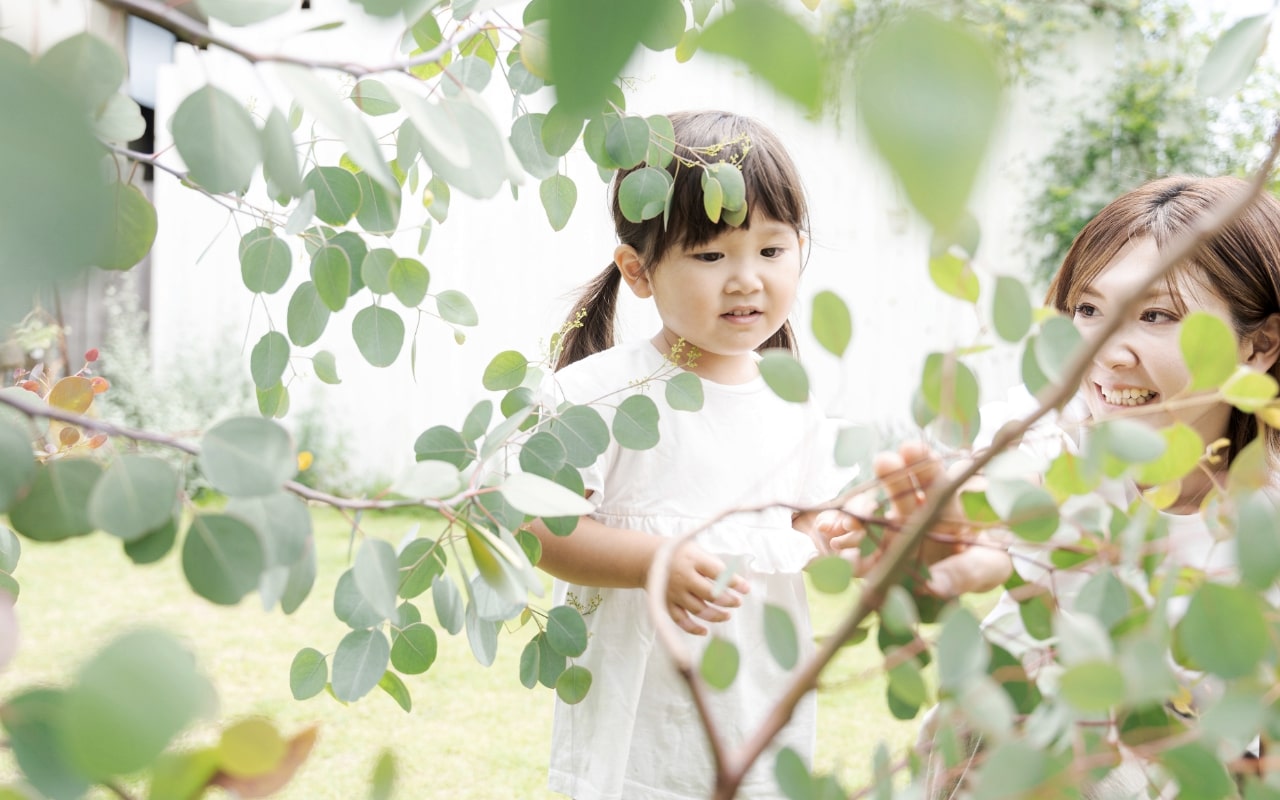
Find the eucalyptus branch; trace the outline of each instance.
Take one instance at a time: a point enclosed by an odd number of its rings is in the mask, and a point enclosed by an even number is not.
[[[51,406],[28,401],[17,392],[0,392],[0,403],[13,408],[28,418],[46,418],[70,424],[110,436],[154,444],[198,457],[200,450],[196,445],[168,435],[121,425],[104,420],[78,414]],[[283,488],[304,499],[326,504],[339,509],[360,510],[384,510],[408,507],[425,507],[444,512],[459,497],[440,500],[427,499],[383,500],[359,498],[345,498],[308,487],[296,481],[284,481]]]
[[[242,198],[236,198],[230,195],[211,192],[190,178],[189,173],[164,164],[157,156],[128,149],[124,147],[109,145],[108,148],[114,153],[133,162],[146,164],[167,173],[176,178],[185,186],[197,191],[230,212],[255,215],[260,220],[275,217],[274,213],[254,206],[245,202]],[[246,206],[252,211],[247,211],[241,206]]]
[[[210,27],[186,15],[165,0],[100,0],[106,5],[146,20],[173,33],[181,40],[200,47],[213,45],[233,53],[254,64],[270,62],[291,64],[314,69],[331,69],[346,73],[358,78],[374,74],[392,72],[409,73],[413,67],[438,62],[460,41],[464,41],[486,29],[488,24],[468,24],[431,49],[411,58],[399,60],[380,65],[368,66],[345,60],[309,59],[281,54],[263,53],[251,50],[213,32]]]
[[[1001,428],[988,448],[978,452],[962,471],[926,492],[924,503],[904,524],[901,535],[893,541],[865,578],[866,588],[852,611],[810,657],[798,666],[784,692],[755,733],[735,753],[722,755],[725,743],[712,741],[712,750],[717,755],[716,800],[731,799],[749,769],[788,722],[802,697],[817,684],[819,675],[869,615],[879,607],[887,590],[898,580],[931,528],[939,521],[947,503],[997,455],[1016,443],[1033,425],[1055,409],[1061,408],[1073,397],[1096,354],[1141,305],[1150,286],[1156,285],[1176,267],[1184,263],[1227,224],[1250,206],[1262,192],[1280,151],[1280,124],[1272,134],[1267,155],[1239,197],[1202,218],[1192,229],[1172,240],[1160,255],[1157,267],[1149,281],[1118,303],[1118,312],[1107,319],[1096,338],[1079,348],[1069,361],[1060,379],[1041,394],[1039,407],[1026,417]],[[671,561],[677,551],[706,526],[664,543],[654,558],[647,583],[649,606],[659,637],[697,701],[705,689],[693,673],[691,659],[682,650],[664,605]]]

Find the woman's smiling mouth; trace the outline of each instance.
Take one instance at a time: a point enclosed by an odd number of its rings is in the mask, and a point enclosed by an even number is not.
[[[1140,388],[1109,388],[1095,384],[1099,393],[1104,401],[1109,405],[1128,407],[1145,405],[1155,400],[1159,393],[1153,390]]]

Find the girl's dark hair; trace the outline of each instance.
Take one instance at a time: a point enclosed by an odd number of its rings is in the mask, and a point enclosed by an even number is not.
[[[1175,176],[1152,181],[1116,199],[1096,215],[1076,237],[1048,291],[1046,302],[1065,314],[1071,314],[1080,296],[1129,242],[1150,237],[1162,251],[1171,240],[1193,228],[1209,211],[1248,192],[1248,184],[1240,178]],[[1236,335],[1242,339],[1259,329],[1270,316],[1280,312],[1280,200],[1264,192],[1254,203],[1227,224],[1186,263],[1167,279],[1167,289],[1176,302],[1181,302],[1180,279],[1190,279],[1204,285],[1228,303]],[[1259,434],[1255,415],[1233,408],[1228,423],[1228,462]],[[1268,461],[1280,464],[1280,430],[1269,427],[1266,440]],[[1280,381],[1280,360],[1268,372]]]
[[[733,228],[724,217],[713,223],[704,208],[701,163],[731,162],[740,168],[745,185],[748,214],[741,227],[748,228],[754,212],[788,225],[803,235],[808,231],[808,209],[798,171],[781,143],[770,130],[752,118],[720,111],[695,111],[669,114],[674,130],[674,157],[665,170],[674,177],[668,216],[660,215],[638,223],[628,220],[621,211],[618,194],[622,180],[645,164],[616,172],[610,190],[611,211],[618,240],[635,249],[648,271],[673,247],[697,247]],[[616,312],[621,272],[612,262],[583,289],[569,317],[560,341],[556,370],[614,345]],[[762,349],[780,347],[797,351],[789,321],[758,348]]]

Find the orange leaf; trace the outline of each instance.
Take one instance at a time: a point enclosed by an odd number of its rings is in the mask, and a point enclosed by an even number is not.
[[[110,387],[110,383],[106,378],[100,377],[94,377],[91,381],[92,390],[94,394],[100,394],[106,392]]]
[[[314,745],[318,730],[316,726],[312,726],[295,735],[289,742],[286,754],[272,772],[244,778],[234,777],[220,770],[213,776],[208,785],[223,787],[243,798],[260,798],[267,797],[283,788],[292,778],[301,764],[305,761]]]
[[[60,443],[64,446],[68,447],[72,446],[78,442],[80,438],[80,431],[74,427],[69,426],[61,429],[58,435]]]
[[[61,379],[54,384],[46,399],[49,405],[78,414],[84,414],[92,404],[94,389],[90,380],[80,376],[70,376]]]

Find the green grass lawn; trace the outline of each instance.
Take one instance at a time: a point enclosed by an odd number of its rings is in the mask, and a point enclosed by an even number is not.
[[[486,670],[475,663],[463,633],[453,638],[437,627],[428,594],[421,598],[424,617],[441,634],[439,658],[426,674],[404,678],[413,696],[413,711],[407,714],[380,690],[347,707],[324,694],[303,702],[293,700],[288,684],[288,669],[297,650],[309,646],[330,654],[348,629],[331,612],[336,579],[348,565],[349,523],[330,509],[314,511],[320,575],[311,596],[293,616],[263,611],[255,593],[233,608],[215,606],[196,597],[185,583],[176,552],[155,565],[136,567],[124,555],[118,541],[102,533],[52,546],[26,541],[16,575],[23,588],[19,604],[20,642],[17,656],[0,677],[0,698],[33,684],[65,684],[81,662],[119,632],[145,624],[173,631],[196,652],[199,662],[220,693],[219,724],[254,715],[270,716],[287,735],[310,725],[320,726],[317,746],[290,786],[277,797],[299,799],[364,797],[375,762],[385,747],[394,752],[398,769],[398,798],[554,798],[545,788],[552,706],[550,689],[526,690],[518,681],[520,649],[535,631],[531,627],[502,634],[495,664]],[[916,723],[895,721],[885,708],[877,647],[869,643],[847,649],[827,675],[829,686],[821,692],[817,768],[837,771],[848,789],[865,784],[875,744],[884,738],[899,752],[913,740]],[[828,631],[853,599],[849,594],[830,598],[811,593],[816,632]],[[363,532],[397,543],[416,520],[397,515],[362,520]],[[189,743],[209,743],[216,734],[211,723],[188,734]],[[0,781],[12,777],[13,763],[0,760]]]

